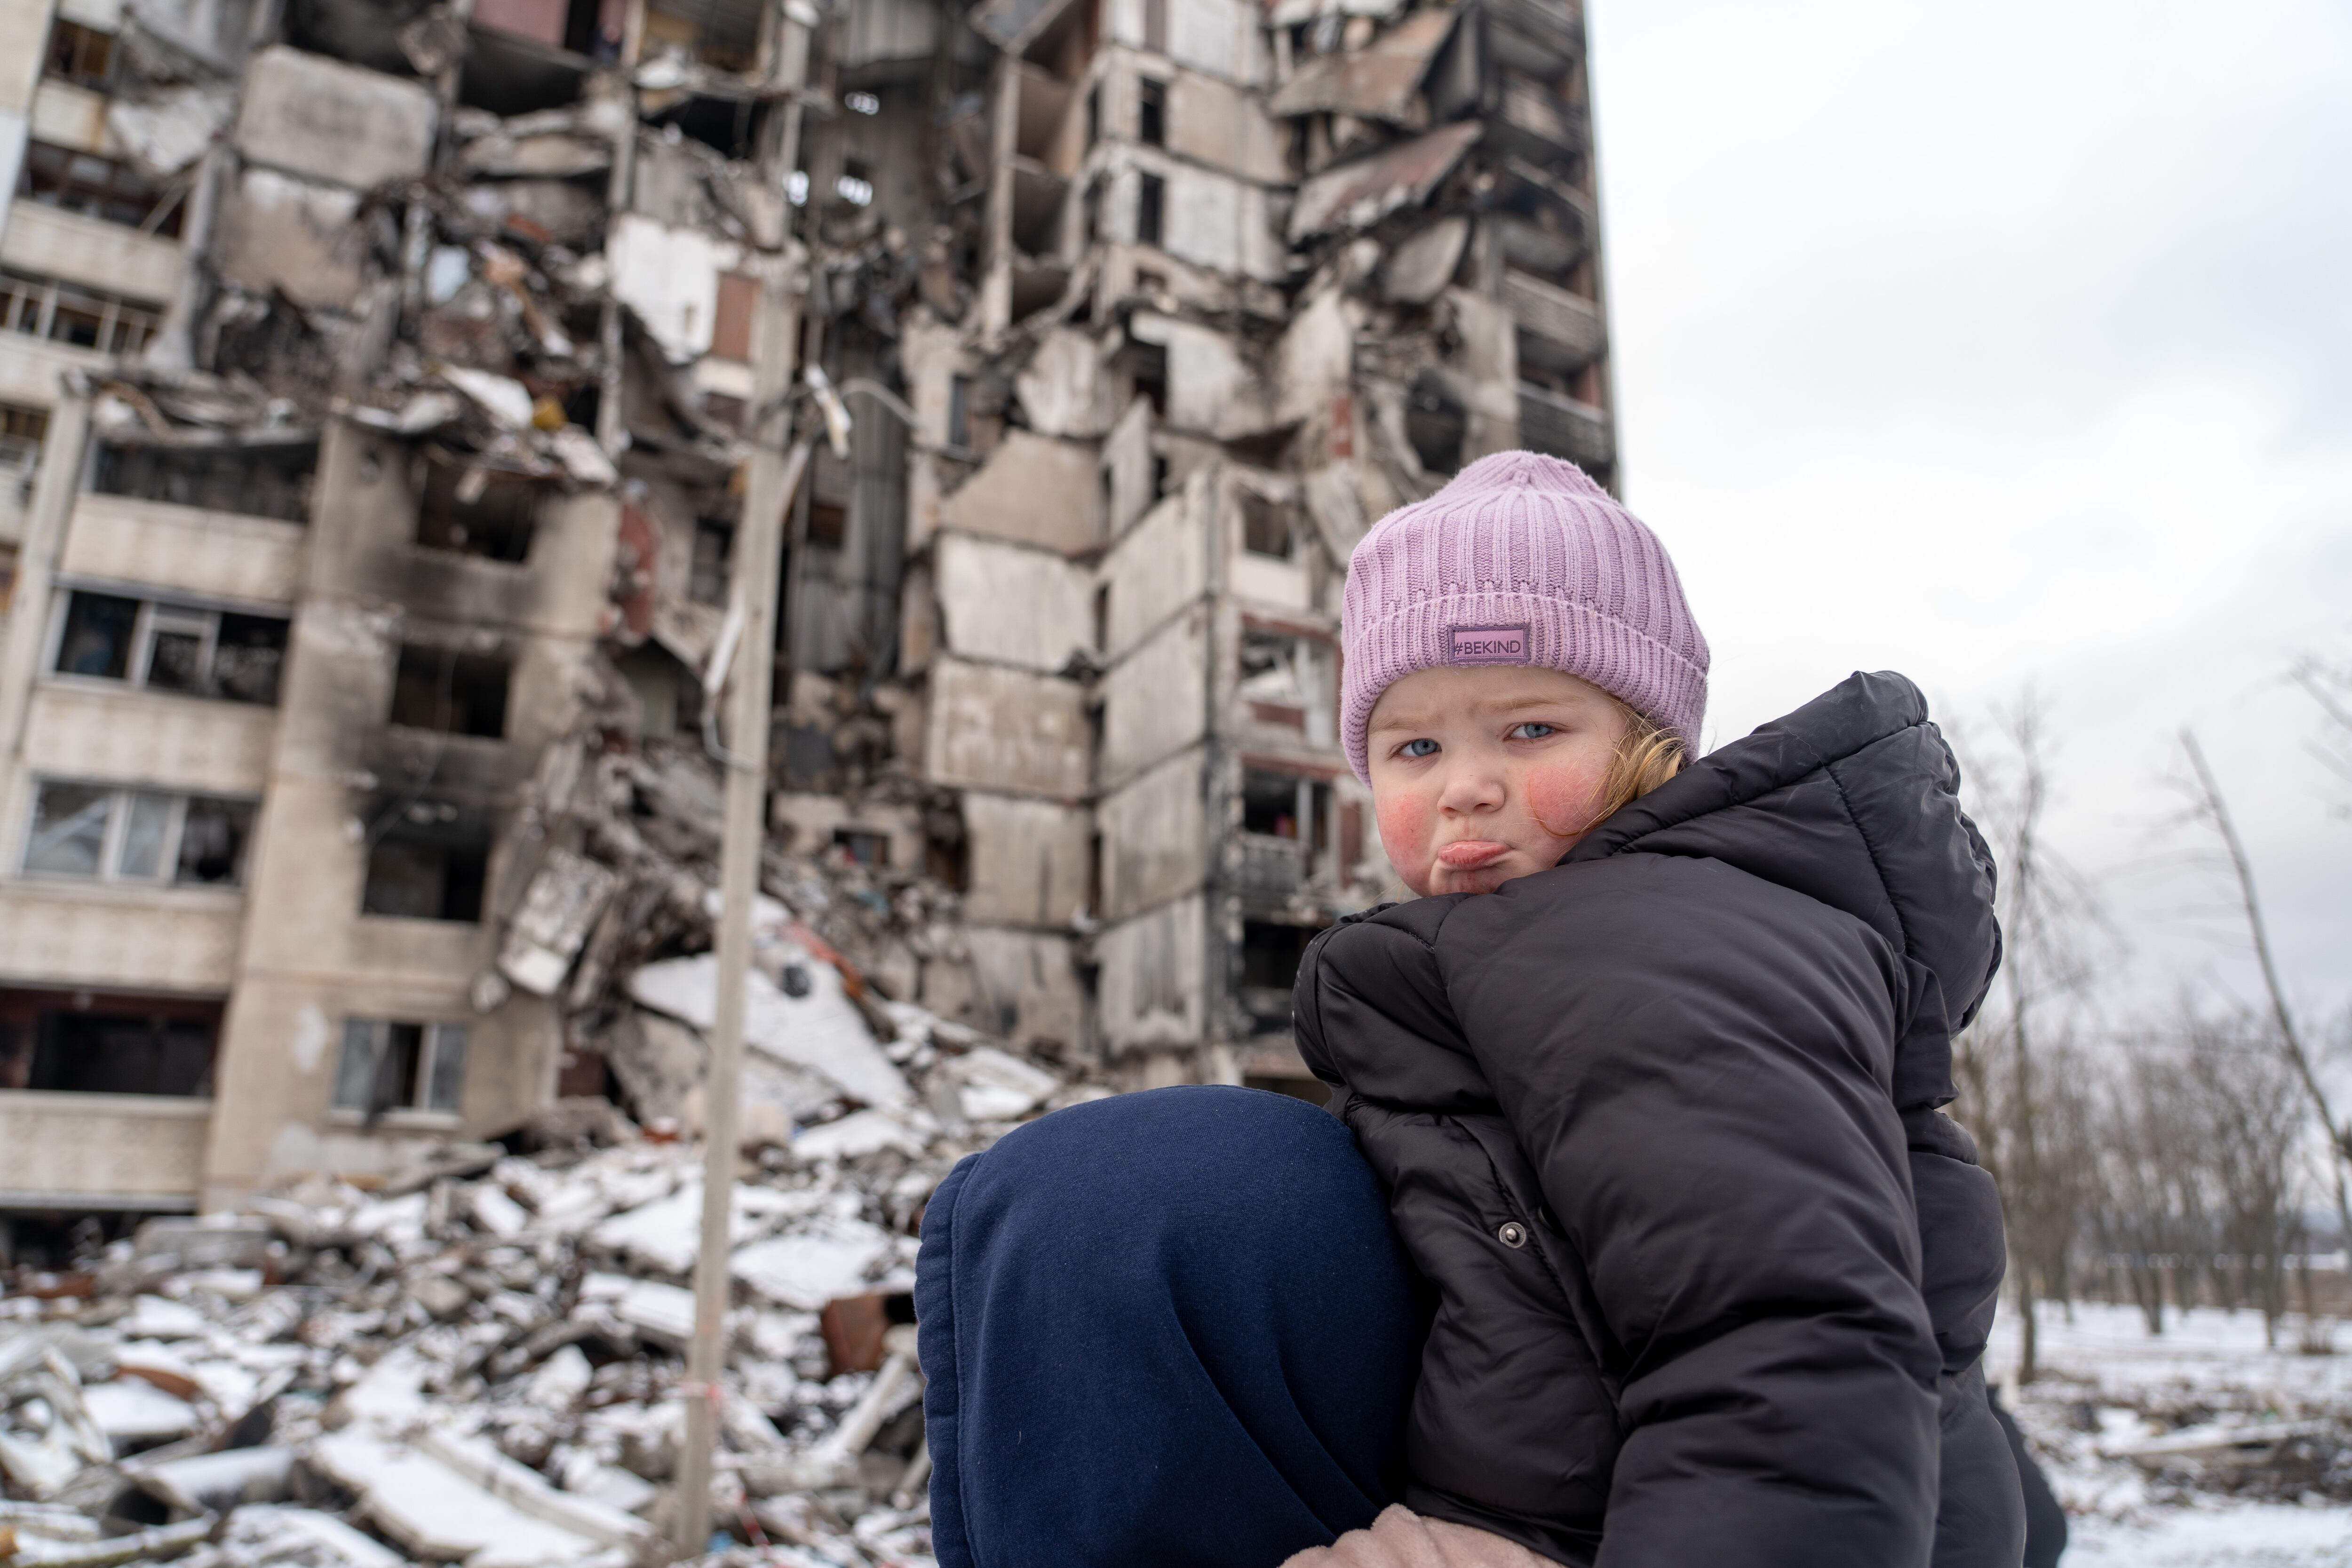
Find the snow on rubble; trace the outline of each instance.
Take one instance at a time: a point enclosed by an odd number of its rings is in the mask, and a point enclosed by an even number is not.
[[[2070,1516],[2073,1541],[2064,1561],[2070,1568],[2327,1568],[2352,1562],[2352,1358],[2334,1347],[2343,1331],[2331,1320],[2290,1313],[2270,1344],[2258,1311],[2205,1309],[2168,1314],[2162,1336],[2151,1336],[2137,1307],[2080,1300],[2068,1306],[2044,1302],[2036,1314],[2042,1377],[2010,1392],[2012,1408]],[[1995,1379],[2011,1377],[2020,1355],[2015,1310],[2004,1305],[1987,1361]]]
[[[389,1568],[399,1562],[462,1563],[468,1568],[625,1568],[666,1560],[702,1194],[700,1149],[658,1124],[646,1131],[604,1102],[569,1101],[501,1144],[447,1144],[370,1189],[314,1176],[204,1219],[153,1219],[78,1274],[21,1277],[0,1309],[0,1564],[77,1568],[171,1558],[192,1568]],[[799,1568],[929,1564],[927,1474],[909,1301],[920,1209],[952,1163],[1030,1115],[1102,1093],[909,1005],[852,998],[838,959],[763,898],[746,1059],[774,1068],[733,1195],[728,1365],[719,1394],[722,1446],[712,1502],[723,1542]],[[625,985],[642,1019],[694,1045],[714,1012],[715,964],[692,955],[643,963]]]

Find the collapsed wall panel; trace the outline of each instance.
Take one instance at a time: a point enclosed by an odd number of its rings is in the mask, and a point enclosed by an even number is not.
[[[1207,874],[1203,752],[1190,750],[1170,759],[1101,798],[1097,807],[1097,823],[1102,843],[1102,905],[1098,917],[1109,921],[1125,921],[1149,908],[1199,889]]]
[[[1198,607],[1171,620],[1112,667],[1103,679],[1103,709],[1100,777],[1110,787],[1198,740],[1208,729],[1210,616],[1205,607]]]
[[[966,915],[977,922],[1067,927],[1080,915],[1088,899],[1090,816],[1082,806],[971,791],[961,801],[967,862]]]
[[[1156,1048],[1179,1048],[1202,1043],[1207,1034],[1207,912],[1202,895],[1184,897],[1099,932],[1094,944],[1102,971],[1097,989],[1097,1024],[1106,1055],[1114,1058]]]
[[[423,175],[430,165],[439,111],[432,91],[424,86],[279,45],[257,51],[247,68],[235,139],[247,158],[290,173],[357,188]]]
[[[354,223],[361,199],[357,192],[255,167],[243,171],[225,207],[217,242],[216,261],[223,279],[260,294],[279,289],[298,305],[341,310],[352,306],[362,281],[362,233]]]
[[[1009,430],[975,474],[940,501],[940,525],[1073,553],[1093,547],[1100,536],[1101,497],[1097,458],[1091,446],[1056,440],[1017,428]]]
[[[1093,574],[1055,552],[950,532],[938,539],[933,589],[940,605],[948,652],[968,658],[1011,664],[1047,673],[1066,668],[1075,654],[1093,649]]]
[[[1009,790],[1076,802],[1087,794],[1089,784],[1089,752],[1083,691],[1074,681],[940,657],[931,663],[926,705],[925,777],[936,784]]]
[[[1105,655],[1113,658],[1122,657],[1185,605],[1201,597],[1209,588],[1208,533],[1201,513],[1209,497],[1204,484],[1163,500],[1107,554],[1099,573],[1105,594]]]

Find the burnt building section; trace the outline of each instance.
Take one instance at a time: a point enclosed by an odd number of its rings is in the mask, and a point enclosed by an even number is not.
[[[1370,521],[1488,452],[1527,446],[1616,479],[1581,13],[1565,0],[1469,0],[1460,5],[989,0],[946,47],[919,6],[875,6],[838,67],[886,103],[929,102],[939,159],[878,186],[938,193],[928,239],[906,235],[915,297],[898,295],[898,363],[915,417],[907,492],[901,710],[908,771],[956,795],[975,906],[1003,921],[1001,1005],[1013,1033],[1050,1032],[1066,954],[1087,1054],[1129,1084],[1213,1078],[1305,1087],[1288,1028],[1288,985],[1311,932],[1391,888],[1369,802],[1338,751],[1339,610],[1348,555]],[[877,166],[847,121],[812,139],[824,156]]]
[[[1338,751],[1339,609],[1348,555],[1370,521],[1489,451],[1531,446],[1616,479],[1581,13],[1565,0],[32,0],[0,23],[0,552],[11,602],[0,668],[0,1208],[152,1210],[218,1203],[296,1173],[384,1171],[430,1140],[495,1135],[567,1093],[635,1095],[646,1037],[626,997],[632,966],[700,952],[716,875],[719,691],[737,659],[775,660],[768,890],[790,904],[792,857],[829,860],[858,889],[819,940],[879,1027],[904,1003],[1120,1087],[1213,1079],[1309,1090],[1288,1035],[1287,986],[1312,932],[1391,887],[1369,801]],[[740,649],[736,540],[745,516],[782,517],[777,646]]]
[[[606,1087],[593,1048],[571,1053],[560,983],[514,936],[529,895],[580,834],[541,811],[551,778],[598,753],[699,741],[703,670],[725,618],[726,563],[709,555],[746,504],[759,343],[782,342],[765,374],[787,378],[803,252],[790,237],[790,190],[815,12],[753,4],[74,0],[9,10],[5,267],[5,541],[14,598],[0,689],[0,1208],[161,1210],[214,1205],[295,1172],[382,1172],[427,1142],[509,1129],[565,1091]]]

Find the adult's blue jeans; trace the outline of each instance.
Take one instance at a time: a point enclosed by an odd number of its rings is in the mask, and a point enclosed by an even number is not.
[[[1426,1321],[1415,1279],[1393,1234],[1379,1185],[1339,1121],[1295,1099],[1243,1089],[1192,1086],[1079,1104],[1024,1125],[954,1168],[925,1213],[916,1298],[926,1396],[935,1552],[942,1568],[1263,1568],[1363,1525],[1401,1495],[1403,1429]]]

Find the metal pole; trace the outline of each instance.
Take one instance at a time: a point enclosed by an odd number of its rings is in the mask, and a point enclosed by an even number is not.
[[[754,410],[764,411],[755,430],[733,565],[734,591],[743,616],[732,660],[732,710],[728,727],[717,998],[705,1094],[705,1172],[699,1247],[695,1269],[696,1326],[688,1349],[685,1439],[677,1468],[674,1546],[680,1557],[700,1555],[709,1542],[710,1490],[727,1313],[730,1296],[730,1226],[738,1158],[738,1090],[742,1056],[746,984],[751,950],[751,917],[761,853],[782,514],[806,467],[807,443],[782,449],[791,421],[782,392],[792,382],[798,312],[782,279],[770,277],[764,288],[754,353]]]

